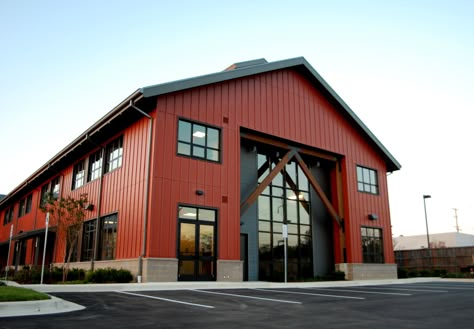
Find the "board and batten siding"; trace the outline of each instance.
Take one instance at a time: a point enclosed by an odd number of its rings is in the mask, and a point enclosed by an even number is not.
[[[240,129],[246,128],[338,154],[343,156],[344,209],[346,226],[347,262],[362,263],[360,225],[382,227],[384,234],[385,262],[393,263],[385,162],[359,130],[350,124],[334,105],[304,77],[292,70],[286,69],[218,83],[159,96],[157,102],[156,138],[152,185],[153,194],[150,231],[158,234],[149,244],[151,257],[176,257],[177,225],[177,204],[188,204],[199,206],[214,207],[219,210],[218,227],[218,259],[239,259],[240,191]],[[177,125],[179,117],[221,128],[221,139],[222,145],[221,164],[177,156]],[[357,192],[356,164],[377,170],[379,182],[379,196]],[[368,213],[376,213],[380,218],[376,221],[368,221]],[[194,194],[198,188],[206,193],[202,197]]]

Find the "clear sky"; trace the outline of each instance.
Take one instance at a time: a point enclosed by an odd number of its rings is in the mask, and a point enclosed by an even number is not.
[[[126,97],[140,87],[220,71],[233,63],[263,57],[270,61],[304,56],[371,130],[402,165],[402,169],[388,176],[393,235],[426,234],[422,195],[430,194],[427,204],[430,233],[455,231],[454,207],[458,209],[459,224],[463,233],[474,233],[474,165],[472,103],[474,85],[474,1],[466,0],[327,1],[323,0],[299,1],[224,1],[146,1],[142,0],[124,1],[0,0],[0,193],[7,194]]]

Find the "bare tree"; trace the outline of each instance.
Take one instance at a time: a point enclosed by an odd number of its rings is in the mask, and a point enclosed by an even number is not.
[[[70,260],[77,244],[85,217],[85,207],[88,202],[87,194],[81,194],[78,199],[69,196],[65,198],[55,198],[51,193],[45,201],[43,206],[41,208],[42,211],[50,214],[50,220],[52,224],[57,224],[58,236],[66,239],[67,252],[65,264],[63,270],[63,282],[65,282],[68,274]]]

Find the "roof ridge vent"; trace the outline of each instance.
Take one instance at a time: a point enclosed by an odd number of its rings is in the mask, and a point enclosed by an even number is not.
[[[228,71],[238,69],[259,65],[266,64],[269,62],[264,58],[259,58],[261,59],[258,59],[246,61],[235,63],[226,68],[224,71]]]

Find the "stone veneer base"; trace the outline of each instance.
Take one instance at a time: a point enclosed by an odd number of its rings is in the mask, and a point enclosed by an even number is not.
[[[341,271],[345,273],[346,280],[366,280],[389,279],[397,279],[397,264],[372,264],[350,263],[340,263],[335,266],[336,271]]]

